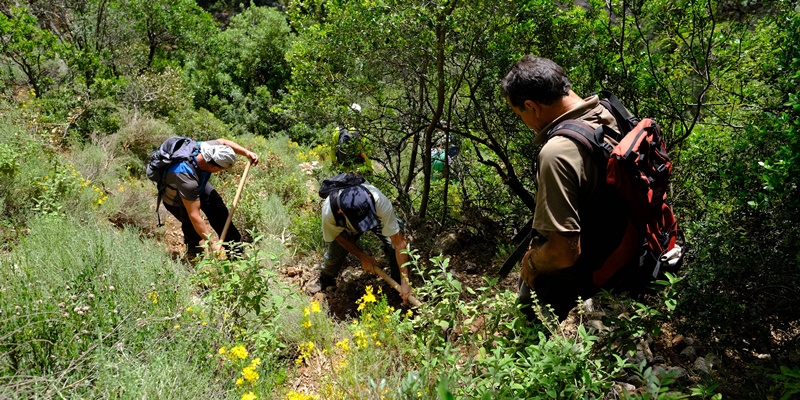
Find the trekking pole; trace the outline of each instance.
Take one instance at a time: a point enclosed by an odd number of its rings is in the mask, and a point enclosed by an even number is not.
[[[220,236],[220,243],[224,243],[225,238],[238,202],[241,193],[247,176],[248,174],[251,163],[249,161],[243,173],[236,193],[227,219],[225,223],[224,228]]]
[[[381,267],[374,266],[374,270],[382,279],[399,292],[401,291],[401,285],[395,281],[383,271]],[[421,306],[421,302],[412,294],[409,294],[408,300],[413,306],[417,307]]]

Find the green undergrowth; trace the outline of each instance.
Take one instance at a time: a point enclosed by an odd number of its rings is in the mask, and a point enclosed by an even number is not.
[[[221,395],[220,386],[214,382],[214,365],[210,350],[222,339],[216,323],[201,311],[192,313],[184,311],[193,303],[189,275],[184,265],[173,262],[162,252],[152,250],[152,244],[142,240],[136,230],[118,230],[102,225],[59,216],[39,216],[30,222],[29,233],[7,254],[2,257],[0,303],[1,310],[0,343],[1,397],[126,398],[206,398]]]

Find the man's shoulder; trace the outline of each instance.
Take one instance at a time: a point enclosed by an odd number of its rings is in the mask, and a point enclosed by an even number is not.
[[[571,155],[578,155],[582,148],[575,140],[565,136],[552,136],[540,150],[539,155],[540,162],[561,158],[569,157]]]

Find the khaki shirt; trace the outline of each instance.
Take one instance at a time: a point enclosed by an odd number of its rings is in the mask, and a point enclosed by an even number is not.
[[[570,138],[558,136],[547,141],[540,151],[538,159],[539,167],[537,178],[537,189],[533,228],[544,236],[553,231],[566,234],[576,234],[581,232],[581,221],[579,212],[584,204],[590,201],[600,179],[598,168],[589,151]],[[558,124],[570,118],[585,122],[594,129],[601,125],[607,125],[618,131],[613,115],[600,104],[597,95],[583,100],[585,102],[563,114],[538,133],[534,139],[535,144],[545,143],[547,133]],[[606,137],[606,142],[616,146],[616,140]]]

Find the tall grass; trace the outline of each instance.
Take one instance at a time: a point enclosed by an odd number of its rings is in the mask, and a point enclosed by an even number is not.
[[[2,257],[0,303],[0,376],[0,397],[21,396],[175,398],[207,398],[220,389],[213,379],[215,364],[209,357],[222,335],[198,314],[184,311],[191,303],[191,287],[185,267],[172,261],[163,253],[141,239],[136,231],[115,229],[105,226],[60,216],[40,216],[30,221],[30,231],[10,253]],[[191,375],[193,384],[175,384]]]

